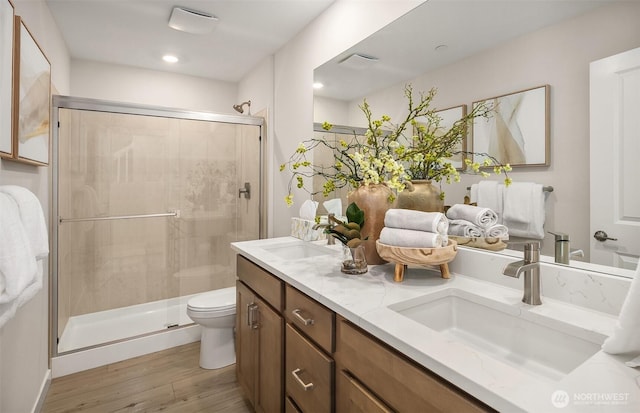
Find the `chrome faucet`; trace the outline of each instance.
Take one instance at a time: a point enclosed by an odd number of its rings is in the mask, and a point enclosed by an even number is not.
[[[542,304],[540,296],[540,270],[539,266],[540,252],[540,243],[537,241],[527,242],[524,246],[524,259],[519,261],[508,264],[503,270],[503,274],[510,277],[519,278],[520,274],[524,273],[524,294],[522,300],[525,304],[538,305]]]
[[[335,223],[333,219],[335,218],[335,214],[331,213],[329,213],[327,223],[323,224],[315,224],[312,228],[313,230],[317,230],[321,228],[330,229],[334,227]],[[335,243],[335,239],[333,235],[329,233],[327,233],[327,245],[334,245]]]

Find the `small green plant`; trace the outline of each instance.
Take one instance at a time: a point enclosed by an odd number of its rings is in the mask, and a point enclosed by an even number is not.
[[[330,218],[336,225],[330,228],[327,228],[327,232],[348,247],[354,248],[360,245],[360,244],[369,237],[363,239],[360,231],[365,221],[364,211],[359,208],[355,202],[352,202],[347,208],[346,212],[347,222],[342,221],[332,216]]]

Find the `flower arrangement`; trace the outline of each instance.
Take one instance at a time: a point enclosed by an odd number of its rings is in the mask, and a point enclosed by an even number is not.
[[[317,176],[324,178],[322,192],[325,197],[337,189],[344,188],[354,189],[361,185],[384,184],[396,192],[404,190],[406,182],[412,179],[426,179],[435,181],[458,182],[461,176],[449,159],[454,154],[470,154],[455,149],[465,137],[468,126],[477,117],[489,117],[492,110],[480,104],[446,131],[441,124],[441,119],[431,105],[437,89],[432,89],[427,93],[420,93],[420,98],[415,102],[411,85],[406,85],[404,92],[407,102],[407,115],[396,125],[387,114],[375,119],[366,98],[359,107],[366,117],[367,129],[363,136],[353,135],[348,141],[343,139],[334,142],[319,138],[312,138],[301,142],[287,163],[280,165],[280,171],[288,170],[291,174],[285,201],[290,207],[293,203],[292,187],[295,180],[297,187],[315,195],[319,192],[308,191],[305,187],[305,179]],[[493,166],[495,174],[505,174],[505,185],[512,183],[507,173],[511,170],[510,165],[502,165],[494,158],[484,154],[487,160],[481,165],[465,158],[465,163],[472,173],[488,176],[483,167]],[[323,146],[332,151],[335,162],[331,165],[314,164],[307,156],[315,148]],[[322,128],[329,131],[333,126],[325,121]],[[405,134],[408,128],[412,133],[408,138]]]

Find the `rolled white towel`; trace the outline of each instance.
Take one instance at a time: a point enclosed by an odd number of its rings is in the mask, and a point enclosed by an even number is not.
[[[488,208],[462,204],[455,204],[445,213],[450,220],[466,220],[479,227],[486,228],[497,224],[498,216],[494,211]]]
[[[433,248],[445,246],[448,239],[437,233],[396,228],[386,227],[381,230],[379,241],[383,244],[392,246],[412,248]]]
[[[448,219],[443,213],[437,212],[428,212],[405,209],[389,209],[385,215],[384,223],[385,227],[423,231],[441,234],[445,236],[448,232]]]
[[[490,237],[504,239],[508,239],[509,235],[508,229],[509,228],[504,225],[500,224],[497,224],[492,226],[485,229],[484,232],[486,237]]]
[[[449,235],[465,237],[470,238],[480,238],[485,237],[485,233],[482,228],[466,220],[451,220],[449,226]]]

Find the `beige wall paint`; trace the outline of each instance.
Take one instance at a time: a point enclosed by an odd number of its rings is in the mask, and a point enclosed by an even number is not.
[[[49,375],[48,364],[48,314],[49,306],[48,285],[48,265],[46,265],[43,289],[29,302],[19,309],[14,317],[0,329],[0,413],[23,413],[33,411]],[[52,68],[52,82],[55,89],[64,94],[69,93],[69,55],[58,29],[53,20],[48,9],[42,0],[13,0],[16,14],[22,17],[50,61]],[[50,212],[49,167],[35,167],[4,160],[0,160],[0,185],[19,185],[27,188],[36,194],[42,205],[48,223]]]
[[[572,248],[579,248],[588,253],[591,237],[589,220],[589,62],[640,46],[640,2],[623,2],[601,8],[570,20],[521,37],[495,48],[408,81],[417,90],[427,91],[432,87],[438,87],[438,95],[434,101],[436,107],[445,108],[462,104],[470,105],[475,101],[546,84],[551,85],[551,140],[551,165],[547,167],[516,168],[511,175],[515,181],[531,181],[554,186],[555,190],[548,198],[546,207],[547,217],[546,229],[570,233]],[[377,116],[387,114],[398,119],[404,106],[403,83],[366,97]],[[479,178],[466,176],[461,183],[445,187],[447,204],[462,202],[467,187]],[[364,117],[357,105],[362,101],[358,99],[350,103],[349,120],[355,126],[363,126]],[[543,254],[554,256],[554,237],[548,233],[543,243]]]

